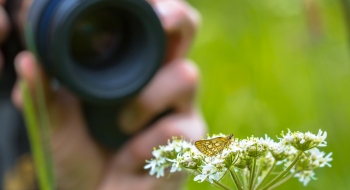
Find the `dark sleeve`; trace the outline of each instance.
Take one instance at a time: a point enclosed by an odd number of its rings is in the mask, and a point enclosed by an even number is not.
[[[29,153],[29,145],[25,127],[23,121],[23,120],[21,115],[12,104],[9,98],[2,98],[0,101],[0,180],[1,178],[0,185],[0,190],[2,189],[3,185],[4,176],[5,172],[15,167],[16,162],[19,157],[24,154]]]

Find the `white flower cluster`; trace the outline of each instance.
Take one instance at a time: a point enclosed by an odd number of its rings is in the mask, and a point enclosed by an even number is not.
[[[327,132],[322,132],[320,129],[317,135],[313,134],[309,132],[304,133],[300,132],[291,132],[289,129],[288,132],[285,136],[282,131],[283,141],[284,143],[289,144],[296,148],[298,150],[306,151],[307,150],[317,147],[323,147],[327,146],[327,144],[325,140],[327,136]]]
[[[298,177],[300,182],[301,182],[306,186],[311,179],[317,179],[314,177],[315,173],[313,171],[314,169],[322,167],[327,166],[331,167],[331,164],[329,162],[333,160],[331,157],[332,153],[330,153],[326,155],[325,152],[320,151],[319,149],[314,148],[307,151],[303,154],[302,154],[300,159],[299,161],[291,171],[292,173],[296,173],[295,177]]]
[[[172,165],[172,160],[175,159],[182,159],[177,155],[182,155],[183,153],[188,151],[194,148],[192,144],[182,139],[177,139],[177,137],[173,137],[172,141],[168,140],[168,145],[164,146],[159,146],[158,150],[155,147],[152,153],[154,157],[152,160],[146,161],[148,164],[144,166],[144,169],[151,169],[150,171],[150,175],[152,175],[156,174],[157,178],[164,176],[164,169],[165,169]],[[176,169],[171,171],[181,171],[181,167],[177,167]]]
[[[229,172],[238,189],[271,189],[286,181],[286,174],[290,173],[289,177],[297,177],[305,186],[311,179],[315,179],[314,169],[332,165],[328,162],[332,161],[331,157],[332,153],[327,154],[316,148],[328,145],[325,140],[327,133],[320,130],[317,136],[311,133],[291,132],[289,129],[287,134],[282,133],[282,138],[277,142],[270,138],[266,134],[265,138],[249,137],[245,139],[226,139],[230,143],[227,143],[223,150],[212,156],[208,156],[200,152],[193,144],[188,142],[183,139],[177,139],[176,137],[165,146],[161,146],[153,151],[153,159],[146,161],[145,169],[150,169],[150,175],[156,174],[157,178],[163,176],[166,168],[171,168],[169,172],[178,172],[184,170],[188,170],[195,175],[194,180],[199,182],[208,181],[222,187],[226,187],[219,181]],[[275,174],[275,165],[284,164],[284,170],[268,183],[267,181],[268,177],[273,171]],[[221,134],[208,137],[208,141],[213,138],[219,137],[226,138],[226,136]]]

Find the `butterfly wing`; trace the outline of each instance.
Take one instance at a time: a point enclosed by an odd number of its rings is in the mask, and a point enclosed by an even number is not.
[[[195,142],[195,145],[199,151],[208,156],[213,156],[221,152],[225,147],[229,139],[228,139],[224,137],[218,137],[216,138],[204,140],[200,140]]]

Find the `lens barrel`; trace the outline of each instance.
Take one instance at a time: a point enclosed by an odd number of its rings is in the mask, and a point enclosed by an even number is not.
[[[150,5],[144,0],[34,0],[30,10],[25,29],[26,42],[29,49],[35,54],[46,71],[63,85],[67,87],[82,100],[85,118],[92,136],[105,146],[116,149],[130,137],[120,132],[116,119],[120,107],[137,93],[149,82],[160,66],[164,58],[165,50],[165,35],[159,19]]]
[[[26,28],[26,37],[29,48],[34,51],[46,70],[85,101],[100,104],[118,104],[136,93],[145,86],[155,73],[163,60],[165,47],[165,35],[158,17],[150,5],[144,0],[35,0],[31,7]]]

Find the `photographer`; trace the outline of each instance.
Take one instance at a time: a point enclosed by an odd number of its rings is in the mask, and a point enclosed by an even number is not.
[[[164,178],[158,179],[153,176],[149,176],[148,171],[144,170],[145,160],[150,158],[153,147],[167,143],[167,139],[173,136],[183,136],[187,139],[198,139],[205,134],[205,125],[194,103],[195,94],[198,81],[198,72],[194,64],[184,59],[194,36],[199,19],[198,13],[182,0],[148,0],[159,16],[167,36],[167,53],[163,65],[150,82],[138,95],[121,110],[120,114],[116,116],[115,120],[120,123],[122,131],[127,134],[135,134],[135,136],[127,142],[116,152],[104,148],[91,137],[87,128],[81,109],[81,101],[63,86],[53,89],[50,85],[50,78],[41,67],[36,65],[36,59],[29,51],[23,51],[17,55],[14,62],[17,74],[17,80],[12,92],[12,99],[17,108],[22,109],[23,102],[19,87],[18,81],[23,80],[28,82],[33,96],[37,88],[35,81],[35,76],[40,75],[45,78],[44,85],[48,114],[50,119],[52,135],[51,140],[52,155],[54,160],[57,189],[99,189],[103,190],[116,189],[180,189],[182,181],[187,178],[180,174],[173,174],[170,179]],[[32,0],[22,0],[12,15],[15,20],[13,30],[21,30]],[[0,41],[6,35],[7,27],[4,14],[0,14],[0,31]],[[173,111],[160,117],[158,116],[169,109]],[[141,131],[152,121],[150,127]]]

